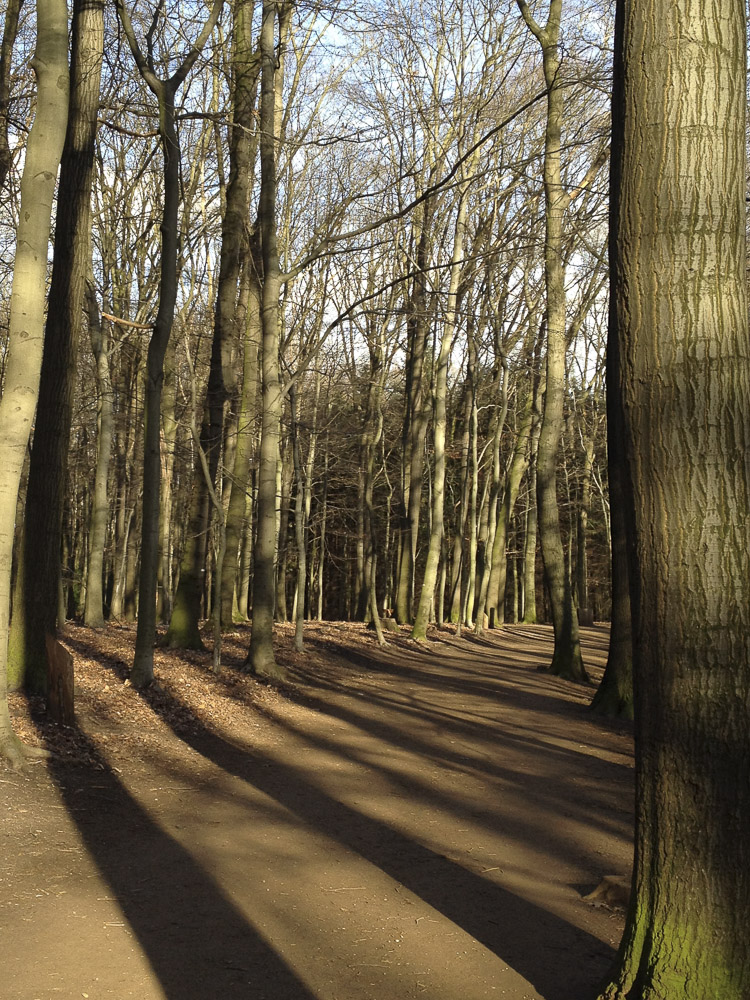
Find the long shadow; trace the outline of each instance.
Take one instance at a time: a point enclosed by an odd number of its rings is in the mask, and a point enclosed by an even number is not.
[[[524,772],[518,775],[512,768],[429,745],[386,723],[380,723],[362,714],[356,714],[320,699],[310,705],[318,712],[349,724],[372,736],[384,746],[396,745],[435,764],[468,774],[481,774],[500,783],[499,795],[508,787],[539,807],[539,821],[536,827],[521,827],[516,818],[508,826],[501,815],[490,807],[465,807],[412,774],[397,771],[384,764],[375,764],[369,759],[361,759],[351,750],[293,727],[273,712],[265,713],[278,726],[324,751],[336,753],[380,771],[395,786],[403,788],[405,795],[441,806],[458,816],[481,823],[490,831],[496,831],[501,823],[506,834],[512,826],[518,840],[525,838],[532,842],[541,825],[548,821],[550,812],[577,820],[604,833],[629,840],[632,834],[632,814],[622,810],[617,793],[626,787],[629,792],[632,787],[632,772],[618,773],[624,766],[618,763],[598,761],[598,789],[594,792],[581,786],[589,770],[575,752],[507,734],[497,739],[492,746],[496,756],[502,758],[503,746],[520,744],[527,758],[545,758],[539,774]],[[585,866],[588,859],[584,852],[570,849],[559,837],[558,856],[572,863]],[[575,786],[576,800],[571,799],[570,790]]]
[[[202,726],[195,731],[176,734],[193,749],[232,776],[242,780],[279,803],[335,841],[347,847],[383,871],[484,945],[533,985],[548,1000],[564,1000],[587,995],[610,969],[615,951],[594,936],[533,903],[473,873],[448,858],[433,851],[381,821],[366,816],[312,785],[308,775],[254,748],[244,752]],[[541,950],[576,956],[578,960],[570,964],[578,970],[568,982],[563,982],[552,961],[539,962]]]
[[[111,888],[168,1000],[249,1000],[317,1000],[307,987],[255,931],[246,919],[181,845],[155,824],[138,802],[130,795],[90,740],[84,737],[89,754],[101,768],[92,774],[51,759],[49,770],[92,858]],[[101,810],[106,810],[108,825],[107,839],[102,838]]]
[[[441,692],[484,699],[489,704],[501,704],[506,708],[514,708],[559,718],[563,710],[590,724],[594,721],[600,726],[605,725],[615,733],[632,734],[632,723],[592,717],[588,707],[572,702],[561,703],[561,699],[540,689],[536,673],[529,678],[528,668],[503,662],[497,669],[518,671],[521,675],[510,684],[500,676],[495,677],[488,675],[488,667],[468,668],[463,661],[452,669],[450,662],[442,658],[441,665],[449,669],[443,670],[417,663],[413,666],[404,663],[400,658],[393,663],[359,650],[353,651],[334,643],[310,640],[310,645],[319,645],[322,651],[335,655],[344,661],[365,669],[370,677],[385,676],[415,683],[424,688],[430,685]],[[458,728],[464,725],[455,715],[448,719],[442,711],[434,706],[420,705],[418,711],[367,688],[366,697],[384,703],[388,698],[390,706],[405,714],[413,713],[425,717],[434,716],[437,721],[449,728]],[[317,690],[326,689],[343,695],[347,689],[337,680],[330,681],[318,671],[313,672],[297,665],[294,669],[295,674],[304,685]],[[316,697],[303,688],[287,692],[288,696],[307,704]],[[485,716],[481,725],[497,725],[497,720]],[[473,736],[477,736],[477,729],[472,729]]]
[[[551,746],[539,739],[538,733],[520,734],[508,732],[507,726],[495,721],[494,726],[464,725],[449,715],[438,714],[428,705],[406,706],[390,700],[375,690],[367,689],[367,700],[346,707],[339,701],[297,691],[297,700],[316,712],[341,721],[373,737],[384,746],[397,746],[429,762],[457,773],[480,774],[500,782],[499,795],[507,788],[518,790],[522,786],[526,799],[538,803],[541,825],[549,822],[550,811],[578,820],[607,834],[627,839],[633,823],[629,813],[623,815],[616,790],[632,783],[632,770],[621,763],[597,760],[598,782],[595,790],[584,786],[593,761],[586,755],[565,747]],[[418,780],[418,775],[405,775],[380,764],[362,760],[363,765],[378,769],[395,787],[402,787],[403,793],[444,807],[454,814],[496,830],[500,822],[510,835],[505,819],[491,808],[465,807]],[[414,733],[412,721],[432,717],[440,726],[441,734],[452,733],[470,739],[485,752],[478,758],[443,743],[435,744]],[[529,760],[542,760],[538,775],[525,770],[521,775],[502,762],[504,748],[519,748]],[[315,738],[311,733],[289,730],[328,752],[343,754],[350,760],[357,756],[350,750]],[[588,859],[570,843],[559,842],[559,856],[584,867]],[[290,728],[284,719],[262,705],[257,709],[285,733]],[[373,704],[404,719],[402,726],[365,710]],[[539,827],[522,827],[515,821],[513,825],[517,839],[534,840]],[[97,657],[96,649],[83,641],[67,639],[71,646],[89,657]],[[334,696],[342,694],[341,685],[330,684],[318,676],[318,688],[331,691]],[[160,699],[149,691],[144,696],[156,713],[162,715]],[[105,665],[124,678],[124,664],[116,660]],[[177,702],[171,699],[169,725],[173,724]],[[514,688],[502,693],[499,686],[494,698],[514,695]],[[180,704],[177,716],[190,714]],[[558,711],[572,706],[555,702]],[[174,732],[185,739],[182,726]],[[569,794],[575,784],[575,800]]]

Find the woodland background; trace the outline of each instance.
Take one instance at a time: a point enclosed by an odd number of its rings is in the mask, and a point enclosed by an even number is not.
[[[553,459],[566,592],[585,622],[610,617],[610,522],[603,385],[607,310],[606,219],[612,20],[608,4],[568,4],[560,23],[553,85],[564,98],[564,119],[551,121],[540,48],[514,3],[264,4],[235,0],[209,9],[193,2],[124,5],[133,47],[128,41],[120,4],[73,4],[74,96],[58,197],[54,255],[67,276],[51,286],[40,403],[17,523],[14,617],[9,668],[11,685],[44,686],[38,622],[77,616],[89,624],[137,617],[146,538],[153,535],[153,424],[144,415],[158,393],[158,553],[146,555],[156,587],[153,602],[171,645],[199,645],[198,621],[214,612],[223,625],[252,617],[259,635],[270,620],[381,618],[459,623],[477,630],[509,621],[551,620],[538,546],[536,462],[547,376],[549,301],[544,285],[550,197],[561,199],[556,260],[562,274],[564,367]],[[12,0],[6,10],[0,109],[3,179],[0,201],[0,311],[7,314],[26,134],[34,112],[34,9]],[[545,195],[545,155],[556,127],[560,182]],[[54,523],[60,516],[61,573],[56,574]],[[273,671],[272,656],[251,663],[258,673]],[[103,46],[101,85],[97,86],[96,51]],[[164,362],[154,367],[157,335]],[[141,589],[141,614],[153,599]]]

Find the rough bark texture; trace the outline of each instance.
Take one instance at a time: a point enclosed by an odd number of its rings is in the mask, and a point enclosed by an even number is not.
[[[67,125],[69,82],[67,55],[67,10],[64,0],[37,0],[37,40],[34,63],[38,83],[36,116],[28,139],[21,189],[21,203],[10,305],[8,350],[3,396],[0,402],[0,616],[0,754],[17,764],[23,760],[24,750],[12,732],[7,703],[7,678],[11,569],[16,509],[21,474],[37,400],[42,359],[46,272],[53,196]]]
[[[602,997],[633,1000],[745,1000],[750,994],[750,960],[746,941],[750,912],[750,648],[750,378],[745,263],[745,79],[746,41],[744,5],[716,0],[639,0],[618,5],[614,114],[611,291],[622,359],[621,384],[629,478],[636,732],[636,859],[631,907],[617,970]]]

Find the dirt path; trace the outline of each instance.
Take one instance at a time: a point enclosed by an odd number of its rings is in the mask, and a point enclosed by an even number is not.
[[[632,785],[631,740],[626,730],[593,718],[585,708],[591,693],[536,671],[551,655],[549,629],[514,627],[480,641],[444,634],[421,649],[397,635],[384,653],[361,631],[354,643],[330,626],[311,630],[307,655],[292,657],[296,689],[248,707],[229,683],[222,696],[229,706],[212,730],[196,722],[176,734],[163,722],[155,738],[124,738],[133,721],[91,711],[81,724],[93,768],[54,762],[19,775],[0,768],[3,821],[0,860],[0,939],[3,948],[1,1000],[130,998],[145,1000],[371,1000],[477,1000],[481,998],[587,1000],[606,971],[622,929],[622,914],[581,900],[605,875],[629,871]],[[606,650],[605,629],[584,630],[587,664],[602,665]],[[79,658],[89,640],[80,629],[68,643]]]

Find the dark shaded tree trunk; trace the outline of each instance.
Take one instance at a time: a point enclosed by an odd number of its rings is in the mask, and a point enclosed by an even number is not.
[[[137,41],[124,0],[117,0],[116,5],[133,58],[144,81],[157,99],[159,116],[159,134],[163,157],[164,199],[161,223],[161,251],[158,311],[147,351],[144,432],[143,490],[137,636],[131,678],[134,687],[144,688],[153,682],[153,652],[156,635],[156,599],[159,553],[159,525],[161,478],[160,445],[161,404],[165,357],[173,323],[177,292],[177,271],[179,240],[178,221],[180,197],[180,152],[175,116],[175,98],[218,20],[223,0],[215,0],[198,37],[169,79],[160,79],[154,71],[150,52],[145,57]],[[146,40],[150,48],[157,23],[156,16]]]
[[[36,423],[30,462],[21,556],[14,594],[14,610],[10,642],[10,684],[39,694],[47,690],[47,663],[46,634],[55,635],[61,564],[61,539],[77,355],[87,279],[90,265],[91,191],[104,33],[103,22],[104,0],[77,0],[73,10],[71,80],[69,116],[61,164],[55,235],[55,250],[48,306]]]
[[[0,623],[0,754],[14,766],[20,766],[26,757],[38,755],[20,743],[11,727],[7,696],[7,680],[11,577],[15,521],[20,481],[37,400],[43,349],[45,289],[52,206],[58,170],[66,133],[69,81],[67,61],[67,10],[64,0],[37,0],[37,36],[34,63],[37,80],[36,115],[28,138],[21,188],[21,201],[11,295],[8,340],[8,357],[0,409]],[[53,611],[57,606],[57,592],[53,596]]]
[[[18,30],[19,19],[23,0],[7,0],[3,33],[0,51],[0,190],[4,187],[8,172],[12,163],[12,155],[9,143],[10,82],[12,63],[12,54]]]

